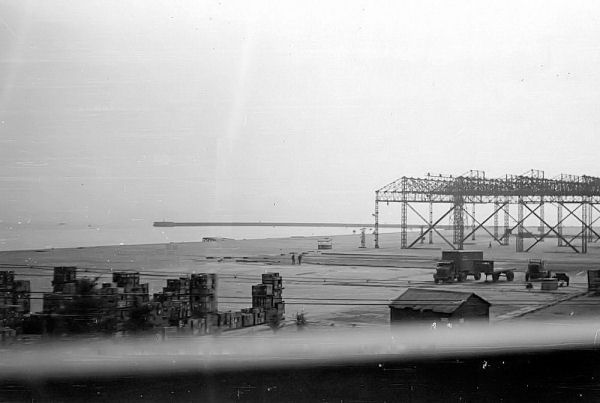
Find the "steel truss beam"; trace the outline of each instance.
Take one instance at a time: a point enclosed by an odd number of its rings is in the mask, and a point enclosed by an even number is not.
[[[511,214],[506,212],[506,209],[505,212],[509,218],[510,218],[517,223],[507,231],[511,233],[516,229],[518,228],[520,224],[530,217],[532,214],[530,213],[520,219],[515,219]],[[536,235],[534,234],[530,231],[524,226],[523,225],[522,230],[525,232],[531,237],[535,239],[536,239]],[[539,206],[535,208],[537,209]]]
[[[529,252],[536,244],[540,242],[547,236],[555,229],[561,225],[569,216],[574,215],[575,215],[574,212],[580,207],[578,206],[572,211],[568,209],[569,213],[566,217],[563,218],[561,213],[561,217],[559,221],[555,226],[551,228],[546,232],[529,247],[525,252]],[[562,235],[562,232],[554,231],[558,234],[560,240],[564,239]],[[571,241],[572,242],[573,238]]]
[[[433,224],[429,224],[425,218],[413,207],[409,204],[407,204],[410,209],[420,218],[426,223],[428,224],[428,228],[423,232],[420,235],[416,240],[414,240],[408,248],[411,248],[422,239],[429,233],[433,231],[445,241],[452,249],[456,249],[454,245],[436,229],[436,225],[440,223],[444,219],[456,208],[453,206],[445,213]]]
[[[460,195],[465,203],[493,203],[494,197],[510,197],[512,203],[517,203],[517,197],[544,199],[545,202],[556,202],[560,196],[564,202],[582,202],[584,197],[592,198],[590,203],[600,203],[600,178],[596,178],[584,176],[566,180],[549,179],[534,177],[507,175],[506,178],[496,179],[490,179],[478,177],[438,177],[416,178],[403,177],[389,184],[378,190],[380,201],[393,202],[405,201],[410,202],[422,202],[430,200],[434,203],[451,203],[456,195]]]
[[[428,234],[430,244],[434,232],[453,248],[456,243],[461,250],[465,240],[482,228],[498,243],[508,245],[509,235],[516,227],[517,231],[517,250],[521,250],[525,232],[536,241],[528,247],[529,251],[551,233],[556,233],[559,243],[564,243],[578,253],[587,252],[587,242],[596,237],[595,242],[600,238],[600,233],[594,230],[593,226],[600,218],[592,219],[593,210],[600,211],[595,205],[600,203],[600,178],[588,176],[561,175],[554,179],[545,179],[543,171],[532,170],[522,175],[507,175],[502,178],[490,179],[481,171],[471,171],[467,174],[458,177],[446,176],[428,176],[424,178],[401,177],[376,191],[375,216],[375,246],[379,247],[378,231],[379,217],[379,202],[400,202],[402,206],[402,225],[401,244],[402,248],[411,248]],[[408,246],[406,213],[408,208],[417,214],[427,225],[427,230]],[[582,231],[569,240],[563,236],[562,224],[569,216],[575,216],[582,225]],[[440,221],[453,212],[454,243],[449,242],[436,228]],[[494,204],[494,213],[481,222],[475,218],[475,204],[489,204]],[[557,204],[557,225],[547,224],[544,212],[544,204]],[[433,207],[434,203],[445,203],[453,205],[439,220],[433,223]],[[539,232],[536,236],[524,226],[525,220],[533,215],[539,219]],[[429,204],[429,220],[422,216],[411,204],[425,202]],[[581,219],[575,214],[576,208],[571,211],[566,204],[585,204]],[[498,230],[498,213],[504,209],[504,233],[499,237]],[[517,204],[519,217],[515,220],[509,213],[510,204]],[[573,240],[582,235],[582,247],[580,252],[573,244]],[[470,233],[464,236],[465,220],[471,218]],[[494,232],[490,232],[484,225],[494,217]],[[472,204],[474,212],[470,213],[465,208],[465,204]],[[509,230],[509,217],[518,223]],[[568,209],[569,214],[562,219],[562,208]],[[533,209],[527,205],[534,203],[538,205]],[[528,210],[528,214],[524,214],[523,208]]]
[[[543,222],[543,224],[547,226],[548,227],[550,227],[550,225],[545,222],[539,215],[535,213],[535,211],[530,209],[526,204],[524,204],[522,205],[526,208],[534,215]],[[576,248],[569,242],[565,239],[563,237],[563,241],[565,241],[569,247],[570,247],[577,253],[579,253],[579,250]],[[560,236],[557,231],[552,228],[551,231],[553,232],[558,236]]]
[[[580,219],[578,216],[574,215],[577,220],[581,223],[583,227],[581,231],[577,234],[576,235],[571,237],[570,242],[572,242],[579,237],[579,236],[583,234],[583,232],[587,230],[592,233],[598,237],[600,237],[600,236],[592,227],[593,224],[600,219],[600,217],[599,217],[592,221],[588,224],[585,219]],[[573,211],[577,210],[580,207],[584,208],[587,206],[584,204],[579,204]],[[562,207],[571,213],[571,210],[563,204]],[[583,217],[587,214],[583,213],[582,215]],[[587,217],[590,219],[591,221],[591,217]]]
[[[488,230],[484,225],[488,221],[493,217],[497,217],[497,213],[507,204],[506,202],[501,205],[497,204],[495,208],[494,212],[481,222],[477,221],[474,214],[472,215],[465,211],[472,219],[474,223],[478,224],[476,227],[474,226],[469,234],[468,234],[463,238],[463,242],[467,240],[471,236],[478,230],[481,228],[485,230],[499,245],[502,245],[502,241],[495,235]]]
[[[592,209],[592,213],[594,209],[595,210],[600,213],[600,211],[593,203],[591,205]],[[600,216],[593,221],[591,225],[592,225],[597,221],[600,219]],[[600,240],[600,236],[599,236],[593,241],[596,242],[599,240]]]

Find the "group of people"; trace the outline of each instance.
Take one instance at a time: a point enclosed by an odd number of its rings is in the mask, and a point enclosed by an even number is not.
[[[291,256],[292,264],[293,265],[297,264],[296,263],[296,254],[294,253],[293,252]],[[302,255],[304,254],[300,253],[297,258],[298,265],[301,265],[302,257]]]

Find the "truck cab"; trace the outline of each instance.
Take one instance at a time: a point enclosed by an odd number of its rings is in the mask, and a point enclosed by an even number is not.
[[[436,271],[433,276],[436,283],[440,282],[453,281],[455,277],[455,267],[453,261],[442,260],[442,261],[437,262],[436,267]]]
[[[548,270],[545,270],[545,264],[544,260],[540,259],[529,259],[525,280],[527,281],[545,278],[550,278],[552,273]]]

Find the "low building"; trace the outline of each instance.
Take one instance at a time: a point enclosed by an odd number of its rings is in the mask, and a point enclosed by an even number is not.
[[[596,294],[600,293],[600,270],[589,270],[587,271],[588,279],[588,291],[592,292]]]
[[[390,303],[390,324],[403,324],[426,323],[430,325],[434,322],[447,322],[459,324],[485,321],[489,321],[489,313],[490,303],[475,293],[445,290],[411,288]]]

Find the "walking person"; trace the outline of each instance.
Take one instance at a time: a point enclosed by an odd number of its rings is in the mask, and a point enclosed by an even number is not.
[[[293,252],[291,258],[292,261],[292,265],[295,265],[296,257],[295,259],[295,255]]]
[[[301,252],[298,256],[298,265],[301,265],[302,258],[302,254]]]

